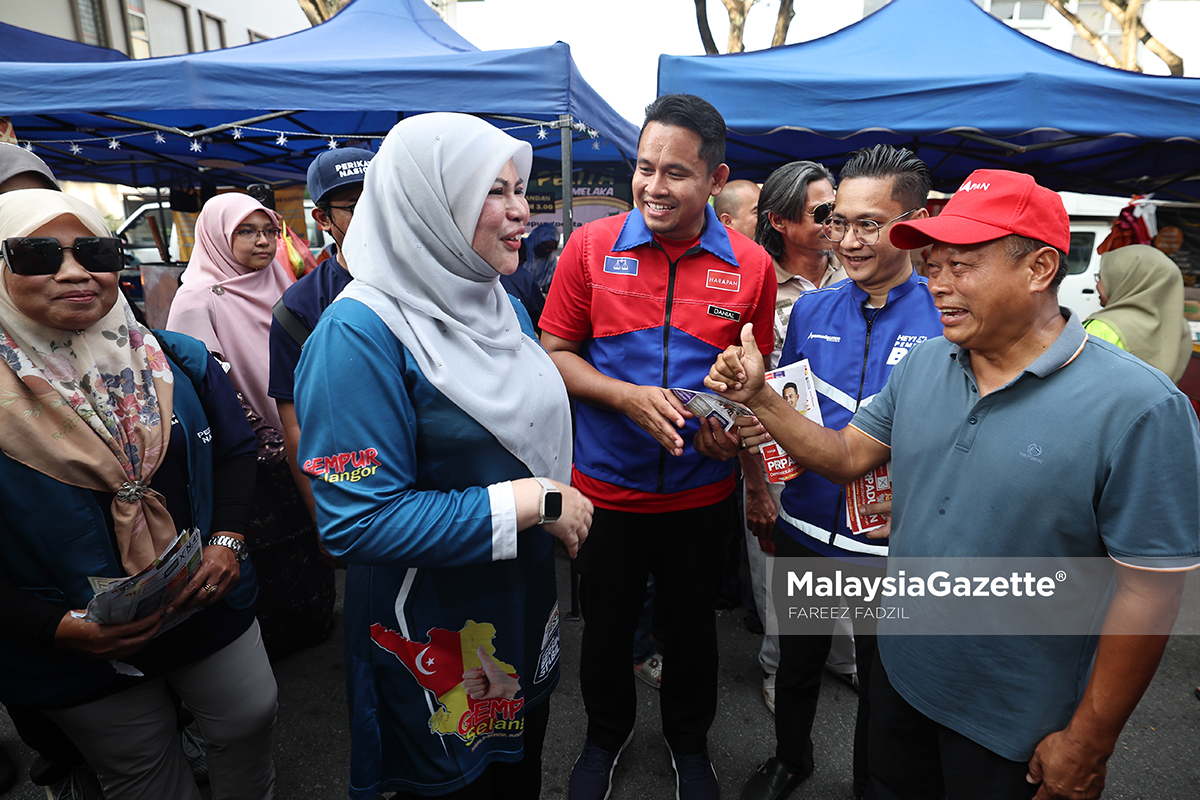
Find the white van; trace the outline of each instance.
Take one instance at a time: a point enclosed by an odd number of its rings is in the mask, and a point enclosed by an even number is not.
[[[1096,290],[1096,285],[1101,256],[1095,251],[1111,231],[1112,218],[1072,218],[1071,220],[1071,235],[1068,256],[1068,274],[1059,288],[1059,304],[1073,310],[1081,320],[1087,317],[1101,308],[1099,296]]]
[[[125,242],[126,253],[135,257],[139,264],[165,264],[156,244],[153,233],[153,227],[157,227],[163,242],[168,244],[168,251],[173,262],[179,258],[178,241],[173,229],[173,217],[168,203],[150,202],[138,206],[115,231]]]

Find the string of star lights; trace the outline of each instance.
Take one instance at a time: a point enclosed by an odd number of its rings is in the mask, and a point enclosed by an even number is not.
[[[377,147],[382,141],[382,134],[363,134],[359,133],[333,134],[315,132],[283,130],[254,126],[230,126],[220,132],[207,132],[200,136],[165,133],[159,130],[140,131],[113,135],[31,140],[18,138],[18,144],[30,152],[37,146],[67,145],[72,155],[83,157],[83,145],[102,145],[110,150],[120,150],[124,142],[151,137],[154,145],[167,145],[169,136],[176,136],[188,140],[190,150],[195,153],[203,153],[207,146],[220,143],[224,139],[235,141],[246,141],[248,134],[274,138],[272,143],[283,148],[293,140],[325,140],[325,148],[331,150],[337,149],[345,142],[358,142],[373,141]],[[552,123],[511,124],[500,129],[508,133],[537,128],[536,139],[546,141],[549,131],[558,127]],[[592,149],[599,151],[602,147],[602,138],[598,130],[576,120],[570,125],[573,131],[583,133],[592,141]]]

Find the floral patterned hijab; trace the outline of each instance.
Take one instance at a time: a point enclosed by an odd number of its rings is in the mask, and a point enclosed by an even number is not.
[[[159,555],[177,532],[160,494],[147,486],[168,449],[173,394],[172,373],[157,341],[149,331],[140,327],[123,295],[102,318],[86,330],[61,330],[40,324],[20,311],[9,294],[10,272],[5,264],[0,281],[0,376],[0,448],[7,456],[65,484],[115,494],[111,509],[120,558],[128,575],[141,571]],[[27,235],[60,216],[72,216],[96,236],[111,236],[104,219],[90,206],[55,190],[29,189],[0,194],[0,240]]]

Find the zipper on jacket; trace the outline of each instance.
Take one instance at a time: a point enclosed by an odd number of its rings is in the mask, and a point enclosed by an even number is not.
[[[677,265],[683,258],[700,252],[702,248],[697,244],[680,255],[678,259],[672,261],[658,242],[652,239],[653,246],[661,251],[668,258],[669,268],[667,293],[665,302],[662,347],[663,351],[661,379],[661,388],[669,389],[668,375],[669,367],[669,344],[673,304],[677,274]],[[665,494],[665,473],[667,462],[667,452],[660,444],[656,485],[656,493]]]
[[[866,324],[866,334],[860,376],[860,381],[855,402],[855,411],[857,411],[861,403],[868,363],[871,341],[871,334],[874,321],[887,305],[876,310],[871,314],[867,313],[869,298],[860,305],[860,309]],[[841,508],[846,502],[846,486],[839,488],[838,502],[834,509],[834,519],[830,529],[831,537],[827,544],[831,545],[839,530]]]

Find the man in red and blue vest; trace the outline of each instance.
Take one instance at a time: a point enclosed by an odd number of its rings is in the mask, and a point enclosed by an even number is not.
[[[543,340],[576,403],[577,425],[572,483],[597,506],[588,543],[579,553],[584,627],[580,682],[588,716],[587,741],[570,777],[571,800],[600,800],[608,795],[615,762],[632,735],[636,711],[635,684],[628,665],[632,638],[642,607],[648,573],[655,577],[656,603],[672,655],[662,674],[661,701],[664,734],[671,750],[681,800],[717,798],[717,780],[707,753],[707,736],[717,704],[717,646],[714,617],[728,531],[737,524],[733,496],[736,440],[705,420],[697,420],[670,391],[671,387],[701,390],[710,365],[722,349],[736,342],[741,325],[753,321],[762,353],[771,353],[775,284],[770,256],[751,240],[724,227],[707,201],[723,189],[730,169],[724,163],[725,123],[711,104],[690,95],[668,95],[651,103],[641,132],[633,188],[635,211],[586,224],[571,236],[559,260],[542,318]]]

